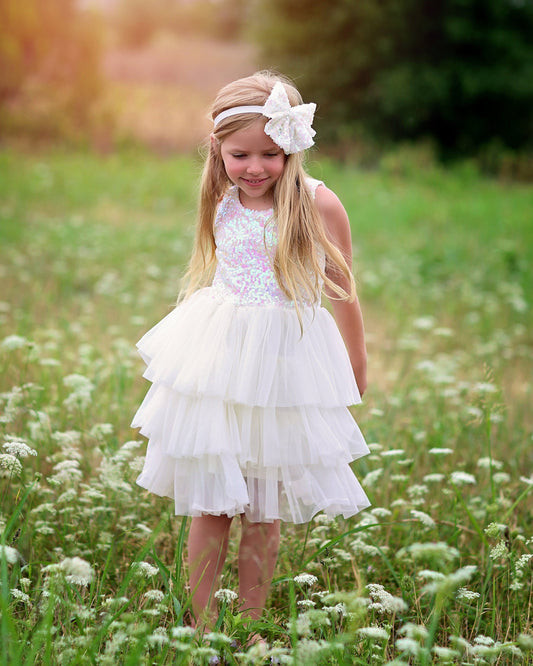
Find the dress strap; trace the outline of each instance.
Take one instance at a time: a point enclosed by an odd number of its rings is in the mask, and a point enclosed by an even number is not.
[[[316,191],[319,185],[324,185],[323,181],[307,176],[305,180],[306,180],[306,183],[310,190],[313,198],[314,199],[316,195]]]

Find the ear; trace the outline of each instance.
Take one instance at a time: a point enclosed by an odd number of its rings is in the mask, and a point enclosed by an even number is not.
[[[220,146],[220,142],[217,138],[212,132],[210,135],[210,144],[211,150],[215,151]]]

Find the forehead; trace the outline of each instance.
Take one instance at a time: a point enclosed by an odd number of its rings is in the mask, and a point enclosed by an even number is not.
[[[267,121],[263,118],[259,118],[256,122],[245,128],[236,131],[227,136],[222,142],[222,148],[228,150],[257,151],[265,151],[280,150],[279,146],[273,142],[271,138],[265,133],[264,128]]]

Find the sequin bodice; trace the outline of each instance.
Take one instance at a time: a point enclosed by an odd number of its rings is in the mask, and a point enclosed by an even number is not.
[[[218,208],[215,220],[215,235],[217,266],[212,285],[214,293],[241,305],[270,305],[288,307],[294,307],[294,303],[285,295],[278,284],[274,270],[273,263],[278,241],[277,227],[272,209],[266,210],[254,210],[246,208],[240,203],[238,187],[234,186],[227,192]],[[322,182],[309,178],[308,183],[313,193]]]
[[[290,306],[291,302],[279,287],[273,267],[273,261],[278,241],[277,230],[272,210],[254,210],[243,207],[239,200],[238,189],[235,185],[226,194],[219,207],[215,221],[215,234],[217,267],[213,282],[213,289],[224,297],[243,305],[277,305]]]

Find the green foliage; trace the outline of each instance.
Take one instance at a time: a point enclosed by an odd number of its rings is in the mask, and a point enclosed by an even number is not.
[[[262,3],[256,34],[262,46],[265,61],[294,77],[308,99],[317,100],[319,107],[317,122],[325,138],[339,141],[363,134],[387,140],[433,137],[444,153],[459,154],[473,153],[495,139],[515,150],[533,146],[533,3],[508,0],[401,0],[385,0],[379,3],[372,0],[334,0],[328,3],[318,3],[311,0],[269,0]]]
[[[2,33],[0,44],[0,131],[15,133],[20,130],[29,131],[35,138],[78,135],[89,127],[94,115],[94,110],[102,85],[100,74],[101,26],[95,15],[78,11],[74,0],[28,0],[22,3],[15,0],[0,0],[0,22]]]

